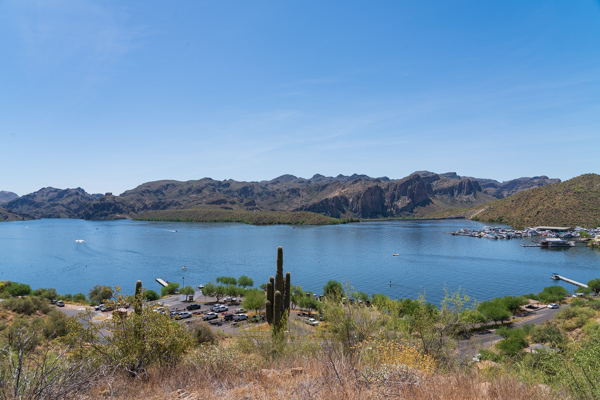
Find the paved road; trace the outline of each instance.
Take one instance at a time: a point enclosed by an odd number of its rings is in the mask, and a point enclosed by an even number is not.
[[[462,341],[459,345],[459,359],[466,361],[470,361],[477,353],[479,349],[491,347],[493,344],[502,339],[502,337],[495,334],[495,329],[487,329],[489,330],[482,331],[473,335],[471,339]],[[526,324],[540,324],[552,320],[555,314],[561,310],[559,309],[551,309],[543,307],[529,313],[531,314],[517,321],[504,324],[514,328],[521,328]]]

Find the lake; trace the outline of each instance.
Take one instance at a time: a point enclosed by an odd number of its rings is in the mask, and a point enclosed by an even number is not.
[[[438,304],[444,296],[444,287],[451,291],[462,289],[469,295],[481,301],[495,297],[540,292],[544,287],[556,284],[548,277],[554,272],[583,283],[600,276],[600,252],[584,247],[555,250],[519,247],[530,239],[492,240],[450,235],[445,233],[463,228],[478,229],[485,224],[464,220],[367,222],[332,226],[255,226],[231,223],[186,223],[119,221],[91,221],[60,219],[45,219],[33,221],[0,223],[0,279],[29,283],[33,288],[54,287],[61,293],[86,293],[96,284],[119,285],[128,293],[133,292],[136,280],[141,279],[145,288],[160,291],[156,278],[193,286],[215,280],[217,276],[250,276],[258,286],[276,273],[276,248],[281,245],[284,250],[284,272],[291,271],[292,283],[321,294],[324,284],[330,279],[347,282],[356,290],[371,294],[382,293],[394,298],[415,298],[424,293],[427,300]],[[572,291],[577,287],[564,283],[558,283]]]

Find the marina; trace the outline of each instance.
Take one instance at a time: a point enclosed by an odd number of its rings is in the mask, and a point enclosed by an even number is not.
[[[600,227],[591,229],[579,227],[553,227],[549,226],[529,227],[522,230],[518,230],[506,227],[499,227],[485,226],[481,229],[472,229],[466,228],[446,233],[457,236],[465,236],[498,240],[499,239],[519,239],[536,237],[540,237],[543,239],[533,244],[522,244],[521,247],[574,247],[576,241],[582,242],[586,242],[592,238],[600,235]]]

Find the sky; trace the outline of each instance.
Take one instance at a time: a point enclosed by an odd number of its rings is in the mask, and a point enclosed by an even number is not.
[[[0,189],[24,195],[45,187],[85,189],[88,193],[122,192],[146,182],[167,179],[183,181],[205,178],[262,181],[289,174],[310,179],[316,173],[328,176],[359,174],[398,179],[420,170],[500,180],[543,175],[564,180],[586,173],[600,173],[600,1],[395,0],[383,1],[327,0],[133,1],[0,0]]]

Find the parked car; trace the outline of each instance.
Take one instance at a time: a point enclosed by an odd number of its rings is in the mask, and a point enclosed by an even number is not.
[[[63,301],[62,300],[58,300],[56,303],[56,306],[60,307],[64,307],[65,305]]]
[[[307,320],[306,323],[310,325],[315,326],[321,322],[313,318],[311,318]]]
[[[114,307],[112,306],[103,306],[101,309],[102,312],[113,311],[114,309]]]
[[[94,310],[97,311],[101,311],[102,309],[105,305],[103,304],[104,303],[100,304],[94,307]]]
[[[242,308],[238,309],[234,312],[237,314],[243,314],[247,313],[247,310],[246,310]]]
[[[216,305],[211,308],[211,311],[219,313],[219,312],[223,312],[228,311],[228,307],[223,305]]]
[[[264,316],[260,314],[255,314],[257,315],[254,315],[248,319],[250,322],[259,323],[264,321]]]
[[[558,309],[559,307],[559,305],[554,303],[552,303],[547,306],[547,307],[551,309]]]
[[[249,319],[247,314],[237,314],[233,316],[233,321],[241,321]]]
[[[208,313],[202,317],[202,320],[206,321],[218,318],[218,314],[217,314],[214,312],[210,312]]]
[[[230,313],[224,315],[224,320],[227,321],[232,321],[234,318],[234,314]]]
[[[179,312],[178,315],[177,319],[182,319],[191,318],[192,314],[189,312]]]
[[[201,305],[196,303],[189,305],[185,308],[190,311],[192,310],[196,310],[201,308]]]

